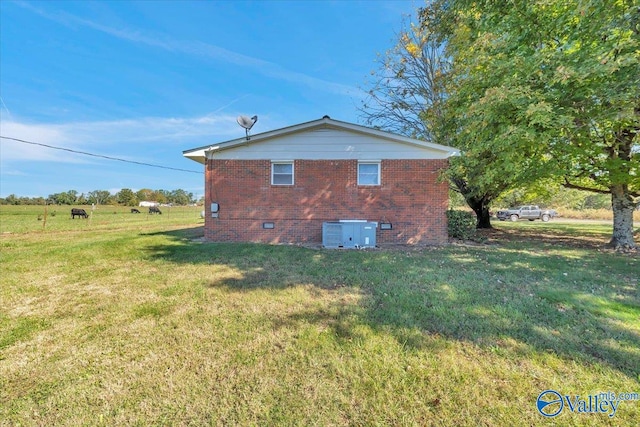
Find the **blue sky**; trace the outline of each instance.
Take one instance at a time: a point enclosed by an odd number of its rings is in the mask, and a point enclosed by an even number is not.
[[[391,47],[402,24],[422,3],[418,0],[364,1],[88,1],[70,2],[40,1],[30,2],[1,0],[0,9],[0,134],[9,137],[135,161],[201,172],[203,166],[182,157],[182,151],[243,136],[245,131],[236,124],[237,115],[259,116],[252,134],[321,118],[325,114],[342,121],[362,123],[357,107],[361,104],[371,71],[378,68],[376,57]],[[42,196],[74,189],[83,194],[95,190],[117,191],[122,188],[183,189],[200,196],[204,190],[203,174],[166,170],[86,156],[0,139],[0,196]]]

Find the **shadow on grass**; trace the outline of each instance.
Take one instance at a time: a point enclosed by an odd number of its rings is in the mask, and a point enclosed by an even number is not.
[[[575,248],[584,248],[600,250],[611,250],[608,244],[611,239],[612,229],[612,224],[596,224],[576,222],[572,223],[545,223],[523,221],[516,224],[493,221],[494,228],[489,230],[480,230],[481,235],[489,241],[523,243],[532,242],[549,247],[567,246]],[[634,233],[635,242],[640,241],[640,227]]]
[[[239,273],[235,276],[211,281],[207,286],[225,289],[230,292],[250,292],[257,289],[283,289],[291,286],[306,285],[332,292],[350,288],[365,295],[357,302],[336,303],[328,308],[298,312],[276,322],[291,327],[304,322],[327,325],[339,339],[359,339],[362,326],[389,333],[409,351],[431,349],[441,337],[470,342],[492,351],[508,351],[526,355],[532,352],[551,353],[570,360],[607,365],[637,380],[640,373],[640,286],[637,272],[640,266],[637,258],[583,250],[574,250],[549,254],[543,246],[529,251],[497,246],[428,248],[363,251],[317,250],[298,247],[251,244],[204,244],[193,241],[188,234],[173,231],[167,234],[172,243],[149,248],[150,256],[174,263],[224,265]]]

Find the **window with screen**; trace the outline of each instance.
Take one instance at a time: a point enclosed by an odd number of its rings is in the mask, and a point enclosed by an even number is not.
[[[371,185],[373,186],[380,185],[380,162],[362,162],[358,164],[358,185]]]
[[[294,167],[293,162],[272,162],[271,185],[294,185]]]

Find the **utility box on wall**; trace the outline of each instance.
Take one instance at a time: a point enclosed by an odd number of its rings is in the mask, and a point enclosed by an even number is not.
[[[357,221],[344,220],[336,222],[327,222],[323,223],[323,246],[329,248],[352,248],[375,247],[376,243],[376,232],[377,222]]]

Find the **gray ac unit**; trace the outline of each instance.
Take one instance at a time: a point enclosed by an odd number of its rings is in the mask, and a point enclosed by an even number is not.
[[[346,221],[328,222],[323,223],[323,246],[327,248],[356,248],[375,247],[376,243],[376,232],[377,222],[355,221]]]

